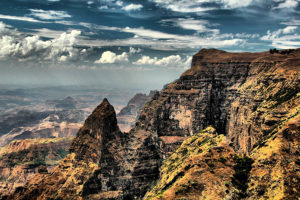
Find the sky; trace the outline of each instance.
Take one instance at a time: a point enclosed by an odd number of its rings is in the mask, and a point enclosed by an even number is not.
[[[203,48],[215,48],[235,52],[246,51],[250,52],[267,51],[271,48],[283,49],[300,47],[300,0],[122,0],[0,0],[0,84],[29,85],[97,85],[119,88],[161,89],[164,85],[179,77],[181,73],[190,67],[192,56]]]

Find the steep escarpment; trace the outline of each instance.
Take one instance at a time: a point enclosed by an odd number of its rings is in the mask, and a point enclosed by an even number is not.
[[[299,165],[298,161],[299,153],[299,135],[300,131],[299,122],[300,89],[299,84],[300,56],[298,49],[289,55],[261,53],[253,54],[234,54],[213,50],[203,50],[212,54],[205,56],[200,52],[194,57],[192,69],[183,74],[181,78],[187,75],[194,75],[209,69],[214,69],[213,65],[222,66],[227,66],[229,70],[231,65],[235,66],[241,64],[234,60],[239,59],[248,69],[244,80],[221,90],[226,91],[222,96],[218,97],[221,92],[213,89],[211,93],[214,97],[206,105],[210,103],[215,106],[204,108],[210,111],[209,113],[201,111],[206,123],[213,126],[226,135],[226,142],[234,151],[235,156],[245,155],[250,158],[233,160],[235,164],[228,167],[236,173],[226,175],[232,179],[224,186],[221,177],[215,177],[213,187],[227,189],[227,192],[218,197],[213,192],[209,195],[201,193],[205,187],[195,192],[193,188],[194,175],[187,180],[183,178],[190,173],[181,168],[184,175],[170,185],[164,181],[164,177],[171,177],[174,171],[166,172],[162,167],[159,181],[151,191],[147,194],[146,199],[181,199],[180,192],[182,188],[188,193],[191,189],[192,193],[189,199],[203,199],[295,199],[300,196],[299,183]],[[208,178],[204,185],[210,184],[210,175],[203,176]],[[176,151],[170,158],[177,157],[181,154]],[[162,165],[168,167],[169,159]],[[221,100],[223,95],[227,95],[227,99]],[[218,166],[218,161],[214,160],[213,164]],[[225,119],[220,124],[218,119]],[[214,103],[214,99],[217,99],[219,103]],[[202,160],[195,163],[201,165]],[[228,106],[222,106],[225,101]],[[191,158],[186,156],[187,162]],[[243,177],[240,181],[236,178]],[[205,68],[211,64],[212,67]],[[173,85],[177,86],[178,81]],[[219,108],[223,112],[218,112]],[[195,180],[200,181],[200,177]],[[206,168],[205,172],[210,171]],[[250,63],[249,59],[253,59]]]
[[[128,132],[135,124],[138,119],[139,115],[143,108],[146,103],[151,100],[152,96],[156,94],[159,91],[150,91],[150,92],[148,95],[140,93],[136,94],[133,98],[129,100],[128,104],[123,108],[120,111],[117,115],[118,125],[120,129],[124,132]]]
[[[73,138],[71,137],[69,138],[58,138],[36,139],[17,140],[12,142],[8,145],[4,147],[0,148],[0,197],[4,196],[15,190],[16,188],[21,187],[30,179],[37,173],[46,173],[50,172],[55,166],[59,164],[60,160],[64,158],[68,153],[68,149],[71,142]],[[43,168],[42,172],[41,171],[42,167]]]
[[[264,185],[278,188],[284,197],[294,197],[299,190],[295,187],[299,183],[292,178],[300,164],[295,160],[299,152],[297,148],[297,134],[299,132],[299,85],[300,49],[293,51],[288,54],[252,53],[232,53],[211,49],[203,49],[194,56],[191,69],[182,74],[180,78],[172,83],[146,103],[135,126],[127,133],[120,133],[114,111],[106,99],[86,121],[71,146],[70,153],[51,174],[44,177],[35,177],[21,190],[10,197],[12,199],[43,199],[47,198],[58,199],[142,199],[152,184],[155,188],[147,194],[146,198],[182,198],[184,193],[189,194],[191,199],[198,195],[204,197],[211,193],[212,199],[237,198],[235,199],[251,198],[255,199],[257,195],[268,198],[272,196],[272,191],[260,191]],[[288,126],[288,138],[280,136],[283,126]],[[271,153],[260,159],[264,148],[270,148]],[[287,170],[277,180],[272,174],[283,170]],[[274,149],[272,140],[284,146],[279,149]],[[263,162],[272,163],[276,168],[263,167]],[[214,127],[215,131],[200,132],[208,126]],[[205,174],[200,177],[195,175],[195,171]],[[293,145],[289,146],[287,140],[293,140]],[[212,141],[208,143],[200,143],[204,140]],[[209,177],[213,181],[204,183]],[[190,168],[184,164],[189,164],[194,167]],[[266,176],[260,181],[260,175]],[[214,193],[210,187],[218,191]],[[180,149],[175,151],[182,143]],[[182,144],[186,138],[188,141]],[[274,184],[278,180],[280,184]]]
[[[299,174],[300,132],[299,98],[295,98],[291,101],[281,103],[285,104],[289,104],[290,108],[287,119],[280,123],[271,132],[267,139],[262,139],[259,144],[249,154],[249,156],[238,153],[232,148],[228,140],[224,135],[218,135],[212,127],[207,128],[199,133],[188,138],[181,145],[163,164],[160,171],[160,178],[150,189],[143,199],[161,199],[165,200],[170,199],[240,199],[252,200],[263,199],[295,199],[299,198],[300,194],[299,182],[300,178]]]
[[[156,97],[146,105],[140,116],[139,125],[146,129],[156,133],[165,148],[164,152],[174,152],[173,144],[181,143],[182,138],[196,133],[210,125],[216,128],[217,132],[227,134],[227,136],[232,142],[235,149],[241,152],[247,153],[261,140],[266,131],[264,128],[271,129],[278,123],[288,117],[281,110],[285,109],[281,102],[287,101],[296,97],[299,90],[299,75],[300,51],[299,49],[288,55],[263,53],[230,53],[213,49],[209,50],[204,49],[194,56],[191,69],[187,71],[176,81],[172,83]],[[266,120],[267,115],[274,120],[272,125],[271,120]],[[267,107],[268,102],[272,104]]]

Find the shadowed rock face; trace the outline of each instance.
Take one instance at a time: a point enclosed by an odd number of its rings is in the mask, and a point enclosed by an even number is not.
[[[121,134],[117,125],[116,114],[113,107],[106,98],[105,98],[101,104],[96,108],[90,116],[86,119],[83,127],[81,127],[77,134],[77,136],[72,143],[70,147],[70,153],[76,153],[76,160],[82,160],[87,162],[92,161],[96,163],[100,160],[103,148],[103,145],[105,145],[115,138]]]
[[[82,199],[141,199],[151,184],[159,178],[159,169],[165,159],[169,157],[186,138],[196,134],[209,125],[215,127],[217,133],[225,135],[221,142],[228,143],[223,146],[231,152],[235,151],[251,155],[253,149],[260,147],[261,143],[270,139],[280,125],[298,115],[299,85],[300,49],[286,55],[264,53],[230,53],[213,49],[203,49],[194,56],[191,69],[182,74],[180,78],[167,86],[164,90],[154,95],[151,100],[145,105],[135,126],[129,133],[121,133],[117,125],[116,116],[113,108],[105,99],[86,120],[84,125],[79,131],[70,148],[70,153],[51,174],[46,177],[38,177],[24,188],[10,197],[12,199],[25,199],[29,197],[33,199],[41,199],[49,197],[56,199],[65,199],[69,198]],[[251,193],[256,194],[258,188],[252,188]],[[253,166],[260,166],[255,160]],[[216,186],[220,191],[225,192],[222,188]],[[234,170],[233,162],[232,167],[228,170]],[[247,188],[242,186],[244,192]],[[210,156],[209,152],[204,157]],[[259,156],[255,154],[253,158]],[[231,171],[227,174],[235,173]]]
[[[120,128],[123,132],[128,132],[135,124],[144,106],[147,102],[151,100],[152,96],[156,94],[159,91],[150,91],[149,95],[139,93],[134,96],[123,109],[119,112],[117,116],[118,124]]]

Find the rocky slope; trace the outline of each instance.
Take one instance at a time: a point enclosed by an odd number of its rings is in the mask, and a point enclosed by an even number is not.
[[[163,164],[160,172],[161,174],[158,183],[145,195],[144,199],[200,199],[212,199],[210,200],[227,198],[228,199],[233,199],[237,193],[237,189],[232,189],[231,178],[235,173],[234,167],[237,156],[232,148],[227,144],[225,135],[218,135],[213,127],[208,127],[208,128],[186,139],[183,143]]]
[[[17,188],[22,186],[31,178],[37,173],[47,173],[51,171],[60,161],[63,158],[68,154],[69,145],[73,138],[58,138],[36,139],[16,140],[12,142],[8,145],[4,147],[0,148],[0,197],[6,196],[9,192],[13,191]]]
[[[66,199],[70,198],[83,199],[142,199],[150,186],[154,184],[154,190],[150,191],[145,198],[175,198],[181,199],[184,192],[188,192],[192,200],[196,195],[213,199],[243,199],[272,198],[277,192],[283,198],[290,199],[299,196],[299,161],[297,157],[299,153],[299,88],[300,48],[287,54],[253,53],[233,53],[212,49],[203,49],[193,57],[191,69],[182,74],[180,78],[155,95],[144,107],[134,128],[127,133],[122,133],[118,130],[114,109],[105,99],[86,121],[71,146],[70,153],[60,164],[51,175],[37,176],[22,189],[11,195],[8,199]],[[169,157],[188,164],[195,164],[195,170],[203,170],[204,177],[200,177],[193,187],[194,169],[175,164],[174,170],[166,171],[166,164],[174,162],[169,160],[162,164]],[[214,127],[219,136],[212,131],[200,132],[208,126]],[[179,151],[175,151],[187,137],[197,138],[187,140]],[[206,139],[212,144],[199,144]],[[182,155],[172,155],[173,151]],[[180,171],[179,177],[172,179]],[[222,157],[228,159],[222,163]],[[225,170],[224,176],[219,170]],[[218,191],[214,193],[210,187]],[[206,158],[209,163],[203,163]]]
[[[151,100],[152,96],[156,94],[159,91],[150,91],[149,95],[144,94],[140,93],[136,94],[133,98],[129,100],[128,104],[123,108],[120,111],[117,115],[118,125],[122,132],[128,132],[135,124],[144,106],[147,102]]]

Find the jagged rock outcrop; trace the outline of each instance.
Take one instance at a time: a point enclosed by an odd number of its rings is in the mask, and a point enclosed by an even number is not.
[[[118,128],[114,111],[110,104],[105,100],[86,121],[71,146],[70,153],[50,175],[43,179],[37,177],[29,182],[23,189],[9,197],[9,199],[44,199],[48,198],[57,199],[142,199],[149,187],[159,179],[159,170],[164,160],[168,158],[181,144],[185,139],[198,133],[208,126],[213,126],[217,133],[225,135],[222,140],[227,142],[223,147],[228,154],[239,153],[248,155],[250,160],[239,157],[235,160],[228,157],[229,166],[225,166],[216,160],[216,169],[225,167],[231,180],[228,186],[236,188],[237,192],[233,196],[238,199],[251,197],[263,193],[269,197],[273,196],[271,191],[260,192],[260,172],[265,173],[264,185],[278,187],[284,197],[298,194],[298,176],[295,180],[287,177],[292,177],[299,167],[299,162],[295,161],[300,149],[296,147],[299,130],[299,87],[300,48],[288,54],[252,53],[233,53],[212,49],[203,49],[193,57],[191,69],[183,73],[181,77],[153,96],[151,101],[146,103],[134,128],[127,133],[121,133]],[[289,158],[283,160],[280,155],[274,163],[278,168],[272,169],[262,166],[259,157],[263,150],[263,144],[270,144],[273,137],[284,143],[293,154],[283,154]],[[291,133],[288,138],[292,136],[293,145],[288,146],[286,140],[280,140],[280,127],[293,118]],[[278,166],[283,162],[289,162],[287,174],[283,172],[280,181],[284,186],[274,185],[273,177],[268,179],[269,175],[283,169]],[[223,179],[214,186],[220,193],[213,196],[217,199],[225,198],[229,194],[223,188]],[[278,155],[269,154],[262,159],[268,162]],[[198,154],[199,158],[213,156],[208,150],[207,154]],[[177,197],[173,190],[165,194]],[[216,158],[227,155],[216,152]],[[158,191],[163,191],[164,186],[157,185]],[[203,170],[210,170],[211,166],[203,166]],[[215,177],[218,181],[222,174],[217,173]],[[204,195],[211,190],[206,187]],[[167,188],[171,189],[173,185],[169,184]],[[216,151],[212,145],[211,151]],[[186,173],[192,173],[187,168]],[[287,188],[293,188],[293,193]],[[164,183],[161,176],[160,183]],[[201,160],[196,161],[201,164]]]
[[[70,138],[58,138],[36,139],[17,140],[12,142],[8,145],[4,147],[0,148],[0,198],[3,197],[13,191],[17,188],[22,186],[37,173],[45,172],[46,173],[51,171],[55,166],[59,164],[60,160],[64,158],[68,153],[69,146],[73,138],[69,137]]]
[[[80,129],[76,137],[71,144],[69,152],[70,152],[52,172],[51,174],[43,174],[35,176],[24,188],[20,188],[13,196],[8,197],[8,199],[45,199],[49,198],[60,199],[67,199],[71,198],[80,199],[84,198],[85,194],[85,190],[93,190],[92,186],[86,189],[85,184],[91,182],[89,181],[95,174],[98,168],[104,169],[105,165],[117,168],[116,164],[119,164],[121,168],[123,164],[119,162],[122,158],[118,158],[118,153],[123,151],[121,141],[122,134],[119,130],[114,109],[105,98],[103,101],[86,120],[84,124]],[[93,186],[101,191],[102,187],[101,182]],[[116,173],[124,171],[116,169]],[[115,158],[116,162],[112,162]],[[105,180],[100,180],[105,183]]]
[[[156,94],[159,91],[150,91],[149,95],[144,94],[140,93],[136,94],[133,98],[129,100],[128,105],[123,108],[120,111],[117,115],[118,125],[122,132],[128,132],[135,124],[144,106],[147,102],[151,100],[152,96]]]

